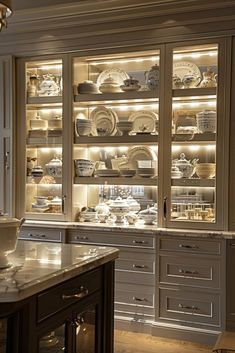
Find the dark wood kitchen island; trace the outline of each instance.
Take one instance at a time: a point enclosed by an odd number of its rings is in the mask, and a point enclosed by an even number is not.
[[[85,351],[89,353],[113,353],[113,345],[114,262],[118,255],[118,250],[114,248],[89,246],[90,245],[75,245],[19,241],[15,252],[8,256],[12,263],[10,268],[0,270],[0,353],[81,353]]]

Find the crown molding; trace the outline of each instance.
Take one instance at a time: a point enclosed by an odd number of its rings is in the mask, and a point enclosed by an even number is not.
[[[90,0],[83,0],[79,2],[55,5],[46,7],[34,8],[29,8],[15,11],[9,22],[9,28],[2,34],[6,36],[13,33],[39,31],[45,31],[45,29],[66,28],[91,24],[104,23],[131,19],[145,18],[155,16],[157,17],[171,14],[186,13],[192,14],[194,12],[200,12],[218,9],[224,10],[230,8],[235,9],[235,0],[226,1],[216,0],[186,0],[145,0],[144,2],[141,0],[96,0],[94,5],[94,1]]]

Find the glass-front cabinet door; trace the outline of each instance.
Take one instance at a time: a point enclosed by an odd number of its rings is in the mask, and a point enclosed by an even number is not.
[[[18,115],[21,120],[18,132],[21,142],[24,146],[24,150],[18,145],[21,150],[19,156],[17,170],[22,176],[24,173],[24,184],[20,189],[21,196],[18,200],[25,209],[24,214],[26,218],[47,219],[63,219],[64,212],[63,187],[63,63],[62,59],[42,59],[26,61],[22,64],[20,73],[25,72],[21,76],[21,86],[19,95],[21,110]],[[24,205],[22,205],[22,200],[24,200]]]
[[[160,50],[88,57],[73,57],[73,64],[74,103],[73,107],[74,133],[74,144],[73,155],[74,169],[73,202],[74,220],[84,222],[133,225],[136,221],[141,224],[157,224],[157,210],[158,160],[159,98],[161,76],[160,63]],[[138,221],[136,215],[139,211]]]
[[[223,70],[223,45],[216,43],[188,45],[179,46],[171,48],[171,61],[167,64],[171,65],[172,80],[167,83],[171,86],[171,104],[168,111],[170,120],[166,126],[170,135],[168,152],[170,156],[168,173],[170,182],[170,186],[165,203],[165,215],[169,224],[179,227],[183,225],[192,227],[193,222],[195,227],[209,228],[222,223],[222,212],[221,208],[223,189],[226,184],[223,179],[223,137],[221,133],[226,124],[226,118],[223,109],[223,89],[224,85]]]

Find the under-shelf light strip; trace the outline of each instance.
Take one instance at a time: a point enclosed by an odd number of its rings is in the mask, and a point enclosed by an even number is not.
[[[189,53],[191,52],[183,53],[177,53],[173,54],[173,59],[177,59],[178,60],[188,57],[193,59],[197,59],[203,56],[217,57],[218,53],[217,51],[204,51],[206,52],[201,52]]]
[[[108,146],[97,147],[99,146],[93,146],[88,149],[92,152],[99,152],[101,150],[111,153],[112,152],[118,151],[117,150],[121,152],[127,152],[129,148],[128,146],[120,146],[116,147],[110,146],[106,147]],[[153,145],[149,147],[155,151],[159,150],[158,149],[158,146]]]
[[[216,107],[216,101],[206,101],[202,102],[186,102],[178,103],[180,102],[174,103],[173,104],[173,109],[182,107],[183,106],[188,106],[194,108],[196,108],[201,106],[205,106],[205,105],[209,107]]]
[[[119,64],[124,64],[132,62],[140,63],[146,61],[150,61],[154,62],[159,61],[159,56],[153,56],[151,57],[144,57],[136,58],[122,59],[122,58],[114,60],[110,60],[104,61],[106,60],[94,61],[88,61],[90,65],[110,65],[118,63]]]
[[[195,152],[200,150],[201,149],[205,150],[209,152],[211,151],[211,152],[216,150],[216,146],[215,143],[211,143],[213,144],[201,145],[182,145],[176,144],[178,145],[172,145],[172,152],[176,152],[187,149],[192,152]]]

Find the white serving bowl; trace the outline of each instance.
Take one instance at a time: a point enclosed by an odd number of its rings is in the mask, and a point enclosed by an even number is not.
[[[79,177],[91,177],[93,175],[94,169],[95,168],[76,168],[75,171],[76,176]]]
[[[216,164],[214,163],[201,163],[196,165],[195,171],[199,178],[206,179],[210,179],[214,177],[216,172]]]
[[[121,121],[117,122],[116,126],[118,130],[123,134],[121,135],[128,135],[133,129],[133,122],[131,121]]]
[[[6,268],[11,266],[11,264],[8,260],[7,256],[15,250],[17,244],[18,236],[20,228],[24,221],[24,219],[9,218],[1,213],[0,214],[0,243],[1,241],[0,250],[0,268]]]

